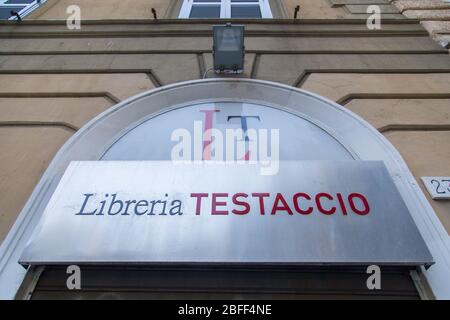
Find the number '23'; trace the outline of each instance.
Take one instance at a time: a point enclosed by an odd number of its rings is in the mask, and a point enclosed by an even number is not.
[[[445,194],[446,192],[450,192],[450,179],[447,179],[439,180],[434,179],[430,181],[431,184],[436,187],[436,193],[439,194]],[[448,183],[448,187],[445,189],[445,187],[444,183]],[[441,184],[442,182],[443,186],[441,186]]]

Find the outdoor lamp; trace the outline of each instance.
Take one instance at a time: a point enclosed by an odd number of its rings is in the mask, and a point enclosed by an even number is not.
[[[244,44],[244,26],[234,26],[228,23],[223,26],[213,26],[213,57],[214,69],[216,73],[242,73],[244,68],[245,47]]]

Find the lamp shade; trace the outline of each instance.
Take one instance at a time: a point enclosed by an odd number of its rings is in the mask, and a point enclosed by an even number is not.
[[[230,24],[223,26],[214,26],[213,29],[214,38],[213,42],[213,51],[214,69],[216,72],[235,73],[242,73],[244,66],[245,47],[244,44],[244,26],[233,26]]]

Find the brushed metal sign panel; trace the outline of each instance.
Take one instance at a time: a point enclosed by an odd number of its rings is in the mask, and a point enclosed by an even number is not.
[[[176,165],[170,162],[130,161],[98,161],[94,162],[72,162],[66,171],[51,199],[35,232],[20,259],[22,264],[64,264],[68,263],[87,264],[226,263],[311,264],[328,264],[345,265],[358,264],[413,265],[432,264],[433,260],[404,203],[383,163],[376,161],[281,161],[278,174],[273,176],[261,175],[259,165],[193,164]]]

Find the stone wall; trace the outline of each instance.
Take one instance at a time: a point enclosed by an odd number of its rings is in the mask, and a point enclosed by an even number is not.
[[[117,1],[117,7],[109,1],[97,0],[89,9],[87,19],[113,19],[109,21],[83,21],[81,31],[67,30],[64,19],[68,2],[88,5],[86,0],[50,1],[22,23],[0,21],[0,36],[2,43],[0,55],[0,149],[0,241],[4,238],[48,164],[65,141],[94,116],[126,98],[159,86],[186,80],[199,79],[212,64],[211,47],[211,27],[224,21],[195,21],[172,19],[149,20],[148,6],[155,7],[162,17],[176,13],[176,1]],[[383,0],[283,0],[279,13],[290,17],[296,4],[301,3],[300,20],[241,20],[246,28],[246,56],[244,77],[280,82],[317,93],[338,102],[361,116],[379,130],[395,145],[410,167],[421,187],[420,176],[450,176],[450,61],[447,50],[431,39],[426,31],[417,21],[408,19],[399,13],[390,13],[394,19],[383,19],[382,30],[367,30],[365,19],[347,20],[348,16],[365,17],[360,6],[382,4],[385,11],[393,12],[392,5]],[[429,200],[445,227],[450,230],[450,202]],[[395,1],[401,12],[413,11],[406,1]]]

